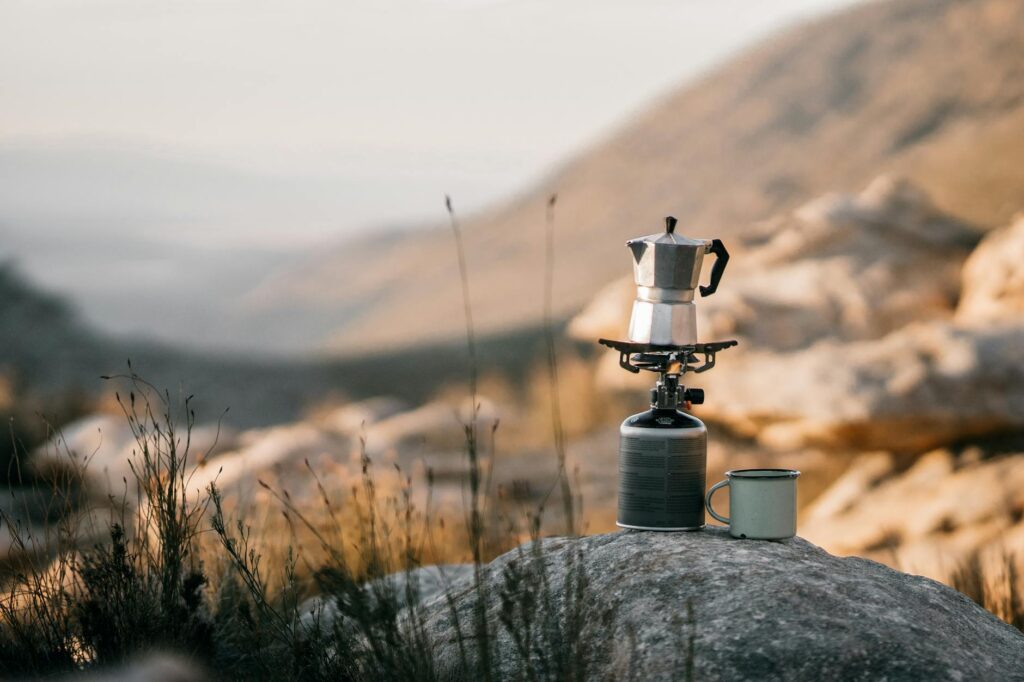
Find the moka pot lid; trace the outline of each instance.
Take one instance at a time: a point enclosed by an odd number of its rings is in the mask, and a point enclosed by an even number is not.
[[[702,263],[704,255],[712,244],[711,240],[690,238],[675,233],[676,219],[669,216],[666,220],[666,231],[629,240],[627,244],[633,254],[635,282],[638,286],[671,289],[693,289],[697,287]]]

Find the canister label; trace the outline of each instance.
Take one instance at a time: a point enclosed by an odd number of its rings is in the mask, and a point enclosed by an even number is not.
[[[650,436],[622,435],[620,440],[619,469],[618,521],[621,525],[648,528],[694,528],[704,525],[704,503],[706,460],[706,431],[684,436],[661,434],[654,428]]]

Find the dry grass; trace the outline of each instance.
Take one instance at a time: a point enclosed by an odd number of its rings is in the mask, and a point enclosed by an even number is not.
[[[136,440],[133,482],[126,482],[126,497],[105,514],[85,517],[106,532],[99,542],[82,530],[74,503],[67,502],[58,551],[45,562],[25,560],[13,569],[0,602],[0,675],[43,675],[116,664],[153,649],[183,653],[224,679],[435,679],[436,667],[421,621],[414,586],[396,591],[380,578],[437,563],[472,561],[477,567],[524,536],[540,539],[540,516],[504,504],[489,489],[489,469],[476,424],[465,425],[467,458],[473,470],[464,508],[436,509],[431,501],[432,475],[428,470],[420,481],[396,468],[387,476],[377,473],[363,450],[361,479],[349,488],[308,468],[309,490],[298,495],[263,481],[262,516],[237,517],[213,484],[206,495],[197,495],[189,480],[197,454],[190,450],[190,432],[195,419],[186,401],[177,412],[169,395],[156,393],[133,374],[123,406]],[[498,595],[478,571],[474,581],[478,614],[461,625],[468,645],[460,668],[467,680],[495,677],[494,647],[498,630],[518,631],[517,613],[545,619],[552,644],[524,652],[526,666],[541,651],[543,668],[568,673],[581,667],[584,653],[578,644],[585,598],[577,594],[567,620],[537,612],[539,583],[526,586],[520,576],[509,576]],[[490,623],[484,615],[489,605],[500,598],[507,611],[502,624]],[[315,607],[302,606],[315,593],[322,599]],[[582,575],[579,560],[569,575]]]
[[[1005,547],[995,546],[973,554],[954,571],[950,581],[951,585],[1002,620],[1024,632],[1024,575],[1020,555],[1009,552]]]

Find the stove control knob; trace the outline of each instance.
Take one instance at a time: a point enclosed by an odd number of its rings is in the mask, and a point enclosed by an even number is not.
[[[686,389],[683,395],[684,400],[694,404],[703,404],[705,397],[703,389],[693,388]]]

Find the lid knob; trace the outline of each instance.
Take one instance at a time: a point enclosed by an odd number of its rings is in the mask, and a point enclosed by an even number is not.
[[[666,228],[666,233],[673,234],[677,223],[677,219],[673,216],[669,216],[665,218]]]

